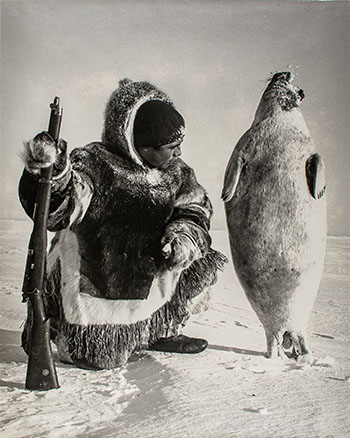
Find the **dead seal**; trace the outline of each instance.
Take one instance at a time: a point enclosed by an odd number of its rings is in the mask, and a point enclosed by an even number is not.
[[[292,348],[294,357],[303,355],[306,359],[310,353],[306,338],[307,322],[317,294],[323,269],[326,239],[325,167],[322,158],[317,152],[299,107],[304,95],[304,91],[292,85],[293,76],[291,72],[279,72],[274,75],[263,94],[250,129],[241,137],[233,151],[226,170],[222,195],[224,203],[232,257],[237,275],[249,301],[264,327],[267,341],[267,358]]]

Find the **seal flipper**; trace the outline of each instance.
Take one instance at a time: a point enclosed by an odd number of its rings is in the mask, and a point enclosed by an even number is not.
[[[325,174],[325,165],[323,161],[321,156],[317,153],[315,153],[308,158],[306,162],[306,177],[309,190],[312,196],[316,199],[320,199],[324,194],[326,189]]]
[[[235,192],[240,176],[244,163],[243,159],[240,157],[235,161],[230,161],[226,170],[225,175],[224,184],[221,197],[225,203],[231,200]]]

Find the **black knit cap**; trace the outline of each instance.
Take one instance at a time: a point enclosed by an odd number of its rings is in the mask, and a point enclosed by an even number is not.
[[[150,100],[141,105],[136,114],[133,128],[134,144],[136,148],[143,147],[153,147],[157,148],[163,145],[178,141],[184,137],[185,127],[185,122],[181,114],[170,104],[159,100]]]

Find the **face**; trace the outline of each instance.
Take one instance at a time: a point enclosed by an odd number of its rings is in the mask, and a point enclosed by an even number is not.
[[[182,140],[180,141],[175,141],[175,142],[163,145],[158,148],[150,147],[142,147],[138,148],[138,152],[144,161],[152,167],[161,168],[165,166],[168,162],[174,158],[178,157],[182,154],[181,147]]]

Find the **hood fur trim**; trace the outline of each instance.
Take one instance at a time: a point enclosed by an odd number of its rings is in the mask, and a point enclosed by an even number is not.
[[[134,146],[133,137],[133,125],[136,113],[139,107],[148,100],[160,100],[168,103],[174,106],[174,104],[166,94],[153,85],[147,82],[134,82],[127,77],[119,82],[119,86],[112,94],[106,106],[105,113],[104,129],[102,135],[102,141],[110,151],[122,154],[124,156],[130,158],[139,165],[142,165],[142,161]]]

